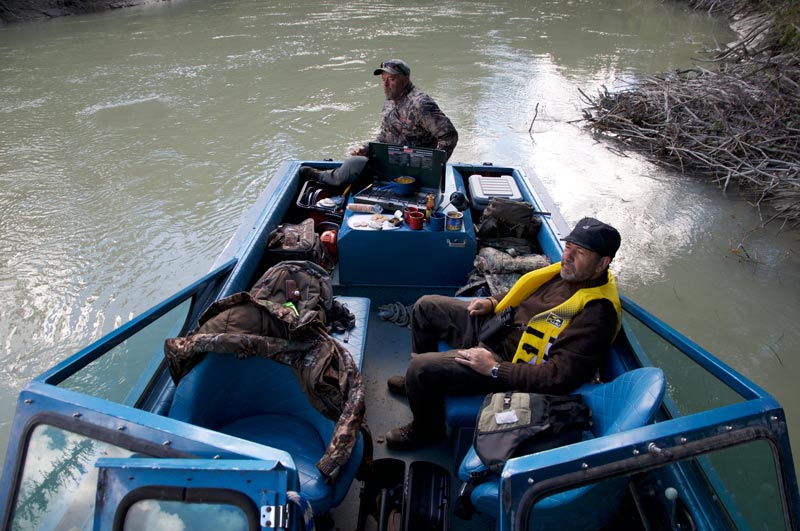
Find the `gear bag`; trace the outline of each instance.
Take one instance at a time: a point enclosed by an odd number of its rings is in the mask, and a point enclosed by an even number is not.
[[[326,325],[329,331],[338,332],[346,332],[354,327],[355,317],[349,309],[334,298],[331,279],[327,271],[319,264],[309,261],[283,261],[269,268],[254,285],[250,292],[252,298],[264,305],[275,304],[293,308],[298,316],[303,316],[310,312],[314,312],[322,323]]]
[[[538,235],[542,222],[539,215],[530,203],[517,201],[499,197],[493,197],[481,216],[476,230],[476,234],[480,247],[491,247],[506,251],[513,249],[519,254],[539,253]]]
[[[313,218],[308,218],[297,224],[283,223],[270,233],[268,240],[268,247],[266,255],[268,265],[273,265],[283,261],[296,261],[307,260],[321,265],[328,271],[332,270],[334,265],[333,261],[322,242],[320,236],[316,231]]]
[[[470,478],[462,487],[455,504],[455,515],[465,519],[470,519],[475,510],[470,499],[471,492],[480,483],[499,477],[505,463],[509,458],[531,454],[581,441],[584,430],[589,430],[592,425],[592,416],[589,407],[583,403],[581,395],[551,395],[517,392],[487,394],[478,414],[473,444],[476,454],[487,468],[470,474]]]

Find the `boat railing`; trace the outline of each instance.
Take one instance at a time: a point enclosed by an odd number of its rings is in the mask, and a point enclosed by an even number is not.
[[[624,333],[614,346],[619,357],[632,359],[641,364],[660,367],[665,374],[669,391],[653,424],[637,429],[589,440],[538,454],[511,459],[505,467],[500,487],[503,502],[499,530],[527,529],[535,503],[552,494],[621,476],[636,478],[649,471],[648,477],[659,477],[658,485],[649,485],[665,507],[680,507],[690,515],[697,529],[797,529],[800,504],[796,475],[791,455],[784,411],[773,397],[700,347],[628,299],[623,297]]]
[[[527,529],[534,506],[545,497],[598,482],[626,476],[632,479],[645,472],[653,472],[663,479],[652,486],[653,496],[661,498],[663,507],[679,503],[691,513],[694,529],[752,529],[754,522],[746,510],[731,510],[730,500],[720,499],[715,492],[702,488],[704,478],[696,477],[697,482],[690,488],[687,482],[670,481],[675,465],[693,466],[696,461],[744,445],[754,447],[766,441],[772,446],[771,428],[759,423],[761,416],[756,405],[750,404],[753,414],[743,419],[740,412],[730,412],[726,419],[721,415],[713,425],[701,428],[689,419],[679,419],[587,441],[541,453],[509,460],[501,477],[500,493],[504,504],[500,514],[499,530]],[[763,528],[776,529],[797,529],[796,507],[785,507],[780,504],[781,497],[777,491],[767,503],[761,503],[758,523],[771,522]],[[734,423],[745,420],[751,425],[727,430],[725,419]],[[797,501],[796,497],[787,492],[786,499]]]

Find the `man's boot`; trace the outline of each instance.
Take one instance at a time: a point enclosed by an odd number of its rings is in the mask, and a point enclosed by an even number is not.
[[[319,177],[322,172],[313,167],[305,166],[301,166],[299,174],[302,181],[314,181],[319,182]]]

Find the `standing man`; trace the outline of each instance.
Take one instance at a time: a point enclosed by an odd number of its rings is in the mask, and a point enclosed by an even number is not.
[[[405,376],[393,376],[388,380],[389,391],[407,395],[413,418],[412,423],[390,430],[385,437],[388,448],[400,450],[416,449],[444,438],[446,432],[444,403],[447,395],[524,391],[551,394],[566,394],[593,378],[605,357],[620,326],[621,306],[614,279],[608,268],[622,240],[616,229],[593,218],[583,218],[563,240],[567,242],[560,262],[525,274],[503,297],[466,300],[427,294],[416,302],[412,315],[412,351],[420,354],[412,357]],[[497,337],[479,339],[481,327],[492,316],[509,308],[515,309],[509,330]],[[443,339],[457,349],[436,353],[438,342]]]
[[[380,131],[375,142],[422,148],[438,149],[446,152],[448,160],[455,148],[458,140],[458,134],[451,121],[441,110],[434,100],[412,83],[408,64],[398,58],[382,62],[380,67],[374,70],[374,75],[380,75],[386,99],[382,111],[383,118]],[[360,175],[367,163],[368,143],[351,150],[349,158],[345,160],[339,168],[322,171],[306,166],[301,167],[300,176],[305,180],[315,180],[326,184],[339,185],[355,181]]]

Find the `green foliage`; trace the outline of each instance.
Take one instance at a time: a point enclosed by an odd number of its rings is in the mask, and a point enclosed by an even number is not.
[[[786,3],[776,12],[776,21],[775,25],[776,39],[778,45],[787,49],[792,52],[800,51],[800,3],[795,1]]]

